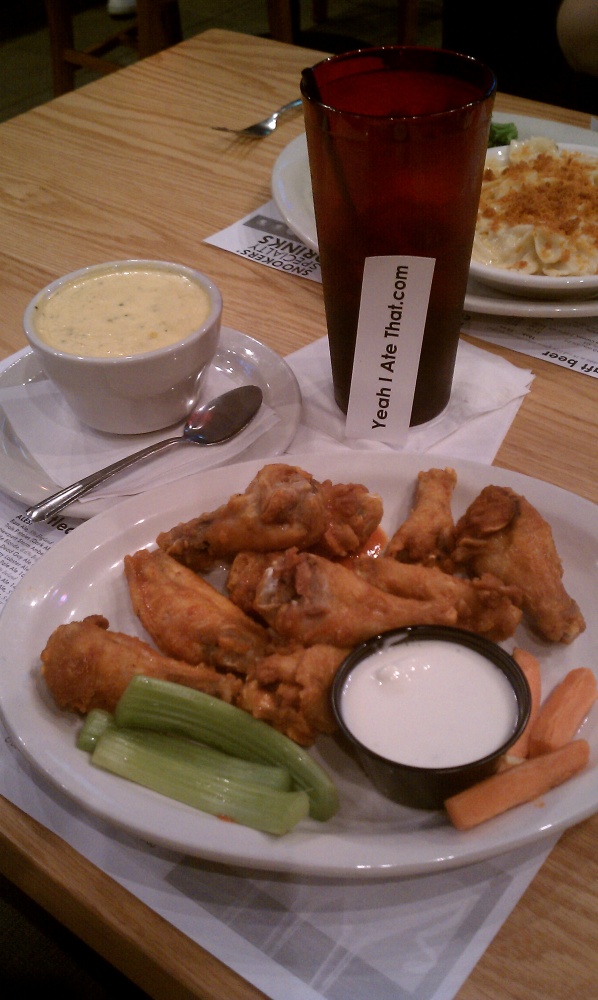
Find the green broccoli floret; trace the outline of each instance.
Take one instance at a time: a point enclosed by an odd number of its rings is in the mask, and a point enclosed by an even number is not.
[[[517,128],[514,123],[499,123],[491,122],[488,144],[489,148],[497,146],[508,145],[512,140],[517,139],[518,135]]]

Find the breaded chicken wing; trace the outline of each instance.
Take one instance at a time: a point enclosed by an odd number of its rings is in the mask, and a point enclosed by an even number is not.
[[[359,551],[365,544],[379,525],[383,514],[383,506],[381,498],[360,484],[336,484],[329,481],[321,483],[327,512],[327,526],[321,537],[311,548],[320,554],[332,558],[344,557]]]
[[[151,552],[144,549],[125,557],[124,566],[134,612],[161,652],[191,664],[208,663],[216,667],[243,673],[258,659],[263,658],[273,647],[268,631],[244,613],[207,581],[159,549]]]
[[[160,534],[157,539],[158,546],[178,561],[197,571],[204,571],[244,550],[264,551],[284,549],[293,546],[305,548],[319,540],[328,526],[326,499],[321,486],[311,475],[296,467],[282,464],[270,464],[261,469],[244,492],[231,496],[227,503],[211,513],[207,513]]]
[[[416,563],[428,566],[438,565],[450,570],[449,559],[454,540],[454,523],[451,508],[451,501],[457,478],[455,470],[451,468],[439,469],[434,468],[418,474],[414,504],[409,515],[392,536],[384,554],[405,563]]]
[[[325,559],[316,554],[289,550],[280,556],[263,575],[257,588],[253,607],[280,635],[306,645],[322,643],[345,647],[350,647],[384,630],[414,624],[456,624],[457,615],[448,598],[421,600],[398,597],[384,592],[368,583],[342,564]]]
[[[292,651],[272,654],[257,664],[242,688],[236,704],[283,732],[300,745],[310,746],[319,734],[332,733],[338,728],[332,711],[330,693],[333,680],[339,666],[348,651],[328,645],[318,644],[307,648],[299,648]]]
[[[220,561],[228,561],[241,551],[279,551],[292,547],[304,550],[316,546],[321,554],[331,557],[341,557],[357,552],[365,543],[381,521],[383,510],[381,498],[360,484],[334,484],[328,481],[321,483],[298,467],[278,463],[265,466],[242,494],[235,494],[222,507],[158,535],[157,545],[174,558],[197,571],[205,571]]]
[[[531,626],[543,637],[551,641],[569,643],[586,628],[584,618],[576,602],[567,592],[562,581],[563,567],[554,542],[551,528],[541,515],[525,498],[509,488],[491,485],[484,488],[457,523],[455,546],[453,553],[455,564],[465,568],[474,575],[490,573],[521,590],[521,607],[529,617]]]
[[[56,703],[60,708],[85,714],[95,707],[112,712],[133,676],[140,674],[164,679],[203,691],[229,703],[236,702],[242,687],[242,680],[229,673],[221,672],[202,664],[193,666],[164,656],[138,638],[122,633],[108,631],[109,622],[102,615],[92,615],[79,622],[72,622],[58,627],[51,635],[41,655],[43,677]]]
[[[255,552],[240,552],[235,557],[230,566],[226,581],[226,590],[232,602],[250,616],[256,616],[257,612],[254,606],[256,590],[266,570],[274,564],[280,557],[280,552],[259,553]]]
[[[250,712],[302,745],[310,746],[319,733],[332,733],[336,727],[330,704],[330,689],[334,675],[345,651],[323,645],[270,656],[260,663],[253,676],[244,678],[202,664],[192,665],[164,656],[138,638],[109,630],[109,622],[102,615],[92,615],[83,620],[59,626],[51,635],[41,655],[42,675],[58,708],[84,714],[97,707],[112,712],[131,679],[136,675],[157,677],[198,690]]]
[[[345,560],[345,565],[371,584],[390,594],[423,601],[447,600],[456,610],[456,626],[485,636],[495,641],[501,641],[513,635],[522,617],[522,612],[519,604],[520,594],[517,588],[506,586],[501,580],[488,574],[471,580],[449,574],[433,566],[411,565],[385,556],[376,558],[360,557]]]

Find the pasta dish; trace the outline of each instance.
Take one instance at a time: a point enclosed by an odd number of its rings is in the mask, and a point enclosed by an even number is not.
[[[578,276],[598,274],[598,159],[577,151],[561,149],[551,139],[534,137],[528,140],[511,142],[507,161],[503,163],[490,153],[483,180],[473,250],[473,260],[483,264],[529,274],[553,276]]]

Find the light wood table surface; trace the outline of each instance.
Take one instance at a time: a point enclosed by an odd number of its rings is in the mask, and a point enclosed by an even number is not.
[[[284,355],[326,333],[320,284],[290,277],[201,242],[269,200],[271,170],[279,151],[302,130],[301,111],[285,119],[276,134],[263,141],[242,141],[211,129],[212,124],[246,125],[298,95],[300,69],[318,60],[314,52],[236,33],[215,29],[0,125],[0,356],[4,357],[25,346],[21,317],[29,298],[50,279],[87,264],[127,257],[160,258],[183,262],[209,274],[223,290],[225,324],[257,338]],[[48,831],[0,798],[0,868],[6,876],[157,999],[250,1000],[263,995],[192,942]],[[598,815],[566,832],[460,991],[457,1000],[565,1000],[598,997]],[[498,454],[496,464],[545,480],[597,502],[598,382],[570,371],[514,353],[490,348],[520,367],[532,368],[537,378]],[[496,109],[589,126],[588,115],[499,94]]]

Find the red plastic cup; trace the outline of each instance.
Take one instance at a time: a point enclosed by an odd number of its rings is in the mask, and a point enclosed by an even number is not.
[[[335,399],[344,413],[348,407],[365,258],[402,255],[435,259],[435,264],[410,421],[412,426],[428,421],[444,411],[450,397],[496,84],[492,70],[473,58],[444,50],[394,46],[350,52],[329,58],[303,71],[301,85]]]

